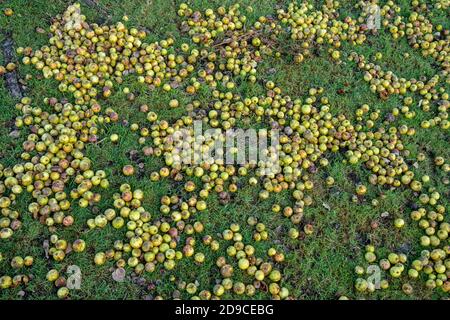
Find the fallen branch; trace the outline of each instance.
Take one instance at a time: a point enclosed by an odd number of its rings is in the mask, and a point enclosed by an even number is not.
[[[19,79],[17,71],[17,68],[12,71],[6,72],[4,75],[5,80],[7,89],[13,97],[18,99],[23,97],[22,87],[19,83]],[[15,63],[16,59],[14,47],[14,43],[11,32],[7,31],[5,34],[5,39],[2,43],[2,48],[5,64],[6,65],[9,63]]]

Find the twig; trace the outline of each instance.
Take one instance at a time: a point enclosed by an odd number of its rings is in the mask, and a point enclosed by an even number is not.
[[[261,31],[252,31],[243,34],[236,38],[229,37],[227,38],[223,41],[219,43],[212,45],[213,49],[215,47],[218,47],[229,43],[236,40],[240,40],[245,39],[261,34]]]
[[[107,139],[105,138],[102,139],[94,143],[95,145],[99,145],[100,144]]]

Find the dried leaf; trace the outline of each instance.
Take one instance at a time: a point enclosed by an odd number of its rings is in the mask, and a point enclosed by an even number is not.
[[[49,256],[49,246],[50,248],[49,242],[48,240],[44,240],[43,244],[44,254],[45,252],[45,256],[48,260]]]
[[[9,136],[13,138],[19,138],[20,136],[20,131],[18,130],[12,130],[14,131],[10,132]]]
[[[127,271],[123,268],[118,268],[112,273],[112,277],[114,281],[119,282],[123,282],[125,278],[126,272]]]

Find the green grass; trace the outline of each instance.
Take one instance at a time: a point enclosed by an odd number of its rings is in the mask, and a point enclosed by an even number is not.
[[[293,297],[301,299],[337,299],[341,294],[352,298],[409,299],[439,298],[444,295],[425,289],[422,281],[413,281],[414,293],[409,297],[402,292],[400,281],[394,281],[389,289],[365,296],[356,293],[353,287],[355,278],[354,267],[364,263],[364,245],[374,243],[382,254],[392,251],[405,251],[412,260],[421,250],[418,241],[422,231],[409,218],[408,202],[415,199],[411,191],[403,190],[388,190],[370,186],[365,199],[360,203],[352,203],[351,198],[355,185],[350,176],[365,182],[369,174],[363,167],[351,167],[342,163],[343,155],[329,155],[331,164],[327,169],[321,169],[314,179],[316,187],[312,194],[315,203],[306,210],[304,220],[315,225],[314,234],[301,240],[290,240],[286,233],[292,225],[288,219],[271,212],[271,204],[276,203],[293,204],[288,193],[273,196],[263,203],[258,200],[258,188],[243,186],[231,203],[222,206],[214,195],[208,201],[209,209],[197,218],[205,224],[205,232],[218,240],[217,233],[229,227],[230,222],[236,222],[245,227],[248,216],[256,216],[269,230],[269,240],[255,244],[258,256],[264,256],[267,249],[272,246],[283,248],[287,260],[282,264],[284,282]],[[58,229],[57,234],[70,242],[80,237],[86,240],[88,248],[84,254],[71,253],[62,263],[55,264],[45,258],[43,241],[49,238],[50,232],[27,214],[25,201],[18,201],[23,227],[9,240],[0,242],[0,251],[5,259],[0,262],[0,274],[16,274],[9,265],[11,257],[30,255],[36,257],[33,267],[20,272],[34,276],[29,286],[0,291],[0,299],[18,299],[20,290],[24,290],[26,299],[55,299],[56,288],[44,278],[50,267],[64,270],[71,264],[79,265],[82,272],[82,290],[71,290],[72,299],[139,299],[149,295],[160,295],[170,299],[177,286],[170,276],[188,282],[199,280],[199,288],[211,290],[219,274],[215,262],[217,256],[225,255],[226,243],[222,239],[220,252],[213,253],[201,244],[198,250],[206,254],[206,262],[200,266],[191,259],[183,259],[172,272],[163,271],[145,275],[146,285],[136,284],[128,270],[126,281],[118,283],[112,280],[112,261],[101,267],[93,266],[94,252],[111,248],[114,240],[123,238],[123,233],[109,226],[104,229],[85,231],[86,220],[96,215],[88,209],[81,209],[74,205],[75,226],[65,229]],[[268,58],[259,67],[260,78],[273,81],[292,97],[304,97],[310,87],[322,86],[331,102],[333,114],[344,113],[351,118],[355,109],[365,103],[382,111],[382,117],[394,107],[402,104],[396,95],[383,102],[372,92],[360,73],[350,61],[335,65],[324,48],[317,56],[307,59],[300,65],[292,65],[292,56],[285,59]],[[117,132],[120,136],[120,144],[114,145],[107,139],[98,144],[88,146],[87,155],[93,162],[96,169],[106,169],[112,186],[102,193],[102,201],[97,205],[100,211],[112,206],[111,197],[120,184],[129,183],[135,188],[141,188],[145,193],[144,207],[156,218],[159,214],[159,200],[162,195],[174,193],[176,186],[167,179],[157,183],[150,182],[148,175],[161,166],[161,159],[145,158],[145,176],[125,178],[120,173],[122,166],[129,163],[127,152],[141,149],[137,142],[138,136],[121,123],[102,127],[101,138]],[[185,40],[178,30],[180,19],[175,13],[180,1],[141,0],[125,1],[99,0],[99,6],[106,16],[94,8],[82,5],[83,12],[92,21],[118,21],[126,14],[129,18],[128,26],[139,26],[150,31],[148,38],[154,40],[169,36]],[[405,39],[393,41],[389,34],[383,32],[377,36],[370,36],[368,42],[358,47],[344,46],[343,55],[347,55],[352,50],[364,54],[370,62],[378,50],[385,56],[378,63],[385,69],[407,78],[429,77],[437,72],[432,61],[409,47]],[[36,28],[48,29],[51,17],[66,10],[67,1],[36,1],[13,0],[0,5],[14,8],[15,16],[8,18],[0,14],[0,29],[12,31],[16,46],[29,46],[37,48],[46,43],[48,35],[35,32]],[[166,109],[168,101],[174,97],[186,103],[192,98],[179,91],[164,93],[161,89],[149,93],[130,76],[118,88],[109,100],[101,102],[104,107],[110,106],[131,123],[140,121],[139,106],[146,102],[162,119],[175,120],[185,113]],[[6,166],[13,164],[19,155],[24,134],[18,140],[9,136],[17,112],[14,108],[15,101],[7,92],[4,81],[0,78],[0,163]],[[442,156],[448,161],[450,157],[448,133],[435,128],[424,130],[418,128],[416,136],[405,138],[405,147],[411,151],[411,160],[419,151]],[[41,79],[40,73],[31,67],[19,65],[20,75],[31,74],[34,78],[27,83],[27,96],[31,97],[35,105],[42,104],[42,97],[62,97],[54,80]],[[414,170],[418,175],[429,174],[433,183],[444,197],[444,205],[449,208],[448,187],[440,182],[445,173],[435,170],[432,162],[427,160]],[[243,8],[252,5],[255,11],[248,16],[252,22],[260,15],[274,14],[275,7],[288,1],[260,0],[239,0]],[[193,0],[188,2],[196,9],[232,4],[230,0],[220,1]],[[449,16],[433,10],[432,21],[449,28]],[[429,116],[419,112],[414,120],[399,119],[398,123],[418,127],[421,121]],[[262,92],[260,85],[243,83],[238,89],[247,94]],[[393,228],[394,217],[404,217],[408,226],[400,231]],[[127,86],[136,94],[136,99],[130,103],[120,89]],[[325,176],[333,176],[337,182],[330,189],[323,183]],[[404,14],[409,12],[409,1],[400,1]],[[244,230],[244,238],[251,242],[252,230]],[[380,207],[373,207],[369,202],[375,198],[380,200]],[[380,222],[377,229],[369,228],[372,221]],[[411,53],[408,62],[403,57],[403,52]],[[200,100],[208,102],[209,91]],[[381,213],[387,211],[391,214],[383,219]],[[253,298],[263,298],[268,296],[259,294]],[[181,297],[188,298],[185,292],[181,292]],[[237,298],[226,294],[224,298]]]

